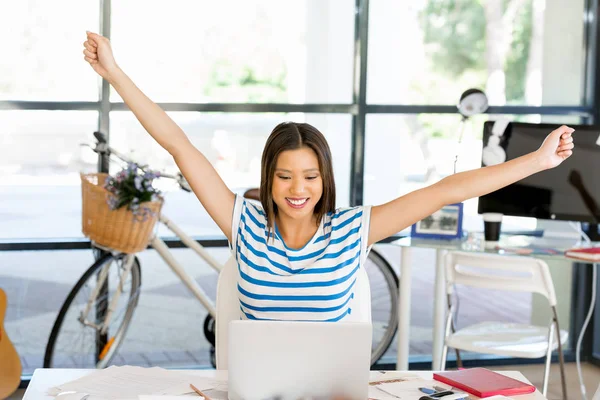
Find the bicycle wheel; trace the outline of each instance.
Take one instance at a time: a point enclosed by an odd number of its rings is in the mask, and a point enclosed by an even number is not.
[[[383,355],[387,350],[392,342],[398,326],[398,293],[399,281],[397,276],[392,267],[382,255],[373,248],[369,254],[365,266],[369,281],[371,292],[371,311],[373,326],[373,340],[371,362],[373,366]]]
[[[129,274],[122,282],[122,273],[125,267],[126,258],[124,254],[115,255],[106,252],[85,272],[70,292],[60,310],[53,326],[45,352],[44,368],[104,368],[109,364],[123,341],[138,301],[141,282],[141,271],[139,261],[135,258]],[[98,319],[104,315],[119,285],[122,290],[112,315],[107,332],[103,334],[97,326],[103,319]],[[91,295],[98,285],[98,281],[103,272],[106,272],[105,291],[101,291],[92,303],[87,316],[83,315]]]

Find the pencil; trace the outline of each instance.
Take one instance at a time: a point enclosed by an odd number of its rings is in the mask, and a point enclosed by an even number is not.
[[[210,397],[209,397],[203,393],[197,388],[192,384],[190,384],[190,386],[196,393],[205,398],[205,400],[211,400]]]

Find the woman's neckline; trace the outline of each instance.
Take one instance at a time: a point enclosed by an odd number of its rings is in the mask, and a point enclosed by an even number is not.
[[[306,243],[299,248],[293,248],[288,246],[282,236],[279,230],[277,222],[274,222],[275,233],[276,235],[281,241],[286,250],[297,252],[302,250],[315,241],[319,234],[322,230],[323,226],[323,220],[324,218],[322,217],[320,222],[315,233],[313,235]]]

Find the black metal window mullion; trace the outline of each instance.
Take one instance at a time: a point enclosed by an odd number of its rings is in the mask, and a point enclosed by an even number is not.
[[[98,130],[107,136],[108,143],[110,143],[110,111],[111,107],[110,100],[110,84],[103,78],[99,89],[100,93],[99,113],[98,118]],[[101,27],[100,34],[110,39],[111,25],[111,0],[100,0],[100,23]],[[98,160],[98,172],[109,173],[109,158],[105,155],[99,155]]]
[[[591,124],[599,122],[600,109],[598,109],[600,90],[600,81],[599,72],[596,67],[600,64],[598,49],[599,34],[598,23],[599,14],[598,0],[585,0],[583,21],[584,25],[584,75],[582,85],[583,89],[581,103],[591,109],[591,113],[590,117],[586,118],[585,122]]]
[[[351,167],[350,186],[350,206],[363,205],[364,183],[365,145],[366,113],[366,93],[368,41],[369,0],[356,0],[355,19],[354,56],[353,102],[357,107],[357,111],[352,117]]]

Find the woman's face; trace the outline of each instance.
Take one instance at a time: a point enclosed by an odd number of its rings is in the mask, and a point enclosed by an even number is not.
[[[303,147],[299,149],[283,151],[278,157],[273,179],[272,192],[273,199],[278,208],[279,212],[295,219],[299,219],[307,217],[312,217],[314,209],[321,197],[323,192],[323,183],[321,175],[317,156],[313,150],[307,147]]]

